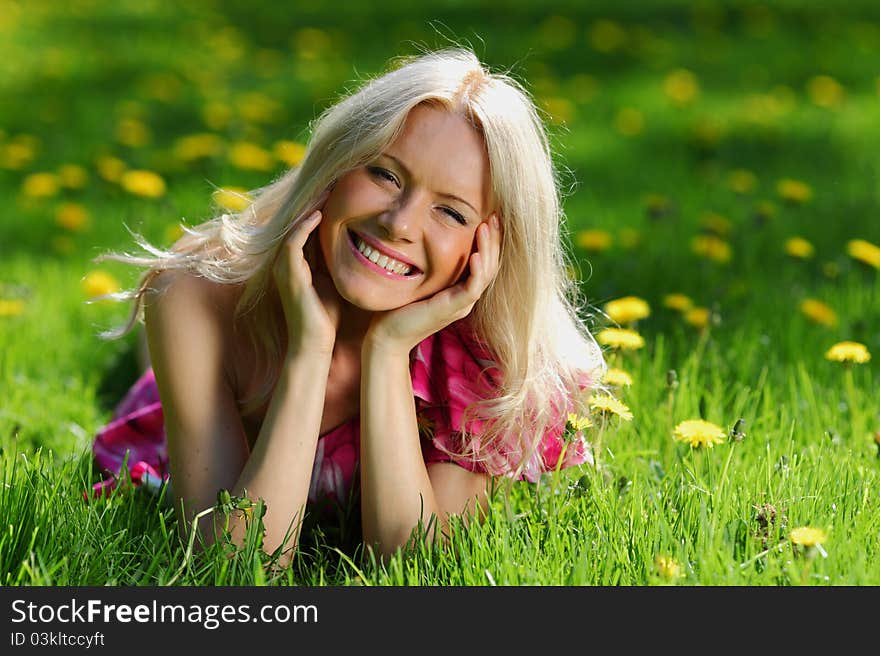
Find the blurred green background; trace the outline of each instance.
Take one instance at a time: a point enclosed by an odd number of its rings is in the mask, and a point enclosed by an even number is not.
[[[182,224],[193,225],[218,212],[217,188],[251,189],[264,185],[296,161],[312,119],[360,81],[381,72],[391,58],[455,44],[470,45],[492,70],[509,72],[531,91],[547,120],[565,195],[566,231],[587,299],[596,307],[625,294],[646,298],[654,312],[640,327],[647,337],[666,334],[671,352],[688,349],[707,326],[730,348],[731,360],[757,350],[789,363],[817,359],[834,341],[856,339],[880,354],[877,264],[848,250],[854,239],[880,245],[880,5],[875,1],[688,2],[664,1],[342,3],[107,0],[0,0],[0,187],[6,198],[0,219],[0,444],[48,445],[67,450],[84,447],[136,374],[133,337],[102,343],[95,334],[126,319],[125,306],[84,301],[95,294],[133,285],[139,271],[113,263],[94,265],[92,258],[108,250],[134,250],[128,227],[160,245],[172,243]],[[683,293],[710,314],[690,320],[661,304],[669,293]],[[802,316],[804,298],[816,298],[833,310],[834,322]]]

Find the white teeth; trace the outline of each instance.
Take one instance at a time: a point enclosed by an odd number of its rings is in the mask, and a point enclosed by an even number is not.
[[[411,270],[410,266],[397,261],[373,249],[361,240],[356,238],[355,242],[358,249],[363,255],[373,262],[386,269],[400,275],[407,275]]]

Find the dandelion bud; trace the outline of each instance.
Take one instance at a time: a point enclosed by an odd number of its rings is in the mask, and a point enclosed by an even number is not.
[[[678,386],[677,372],[673,369],[667,370],[666,379],[666,384],[669,389],[676,389]]]

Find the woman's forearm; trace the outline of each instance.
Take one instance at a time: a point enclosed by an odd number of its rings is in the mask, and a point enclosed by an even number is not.
[[[421,451],[407,354],[385,352],[365,342],[362,353],[360,466],[363,537],[366,544],[378,549],[383,556],[388,556],[409,539],[414,529],[421,520],[426,527],[432,515],[439,510]],[[427,537],[433,539],[434,526]]]
[[[261,498],[266,502],[264,550],[270,553],[280,546],[286,535],[285,551],[298,543],[300,526],[305,510],[322,417],[331,358],[331,353],[316,352],[288,356],[284,365],[253,450],[235,486],[235,494],[248,496],[252,501]],[[231,532],[236,541],[243,541],[245,527],[242,518],[238,517]]]

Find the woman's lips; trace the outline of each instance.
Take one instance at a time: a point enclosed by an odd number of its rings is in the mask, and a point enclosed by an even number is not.
[[[356,246],[355,239],[361,237],[350,231],[346,231],[349,245],[356,259],[360,261],[365,266],[375,272],[384,275],[385,277],[397,280],[409,280],[421,274],[421,272],[417,267],[412,266],[412,272],[408,275],[402,275],[384,268],[373,262],[362,253]],[[367,240],[363,240],[366,244],[371,245]]]

